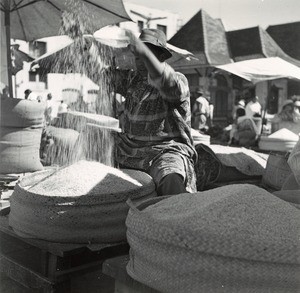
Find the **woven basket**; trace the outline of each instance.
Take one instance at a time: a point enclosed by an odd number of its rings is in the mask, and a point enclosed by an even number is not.
[[[263,185],[270,187],[276,190],[280,190],[287,179],[292,173],[291,169],[287,161],[288,161],[289,153],[282,153],[284,154],[276,153],[271,153],[268,158],[267,163],[267,165],[265,171],[263,175],[262,182]]]
[[[55,170],[48,170],[34,173],[26,176],[16,185],[13,193],[10,199],[10,204],[9,224],[18,235],[25,238],[33,238],[62,243],[113,243],[126,241],[126,232],[125,221],[129,207],[126,203],[127,199],[131,198],[134,202],[138,203],[143,200],[156,196],[155,187],[153,180],[148,174],[138,171],[126,169],[122,171],[142,184],[139,186],[123,187],[123,190],[114,191],[114,180],[118,180],[117,178],[108,174],[103,181],[111,180],[111,191],[106,193],[100,191],[96,194],[77,196],[64,196],[60,194],[48,196],[31,192],[28,187],[32,186],[37,182],[41,182],[46,178],[52,174]]]
[[[127,273],[136,280],[162,292],[182,292],[186,293],[211,292],[299,292],[300,254],[298,237],[300,218],[299,211],[289,204],[277,198],[264,190],[252,185],[233,185],[219,188],[196,194],[182,194],[165,198],[158,202],[159,199],[149,200],[141,206],[135,207],[130,203],[131,207],[126,220],[127,230],[127,238],[130,245],[130,260],[127,266]]]

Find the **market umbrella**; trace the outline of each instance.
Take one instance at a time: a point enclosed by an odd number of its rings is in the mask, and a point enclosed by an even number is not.
[[[300,68],[278,57],[272,57],[268,58],[264,58],[254,59],[232,63],[218,66],[215,67],[234,74],[243,78],[255,84],[256,83],[261,81],[265,81],[283,78],[291,79],[300,80]]]
[[[30,41],[45,37],[58,35],[61,22],[61,16],[64,11],[74,12],[74,9],[87,16],[86,21],[89,25],[85,25],[89,30],[85,32],[89,34],[91,30],[95,30],[110,24],[117,23],[124,21],[131,20],[124,7],[122,0],[78,0],[76,1],[68,0],[0,0],[1,19],[5,27],[6,41],[7,68],[8,80],[11,95],[12,93],[12,86],[11,77],[12,73],[11,66],[11,57],[9,52],[10,46],[10,39],[12,38]]]

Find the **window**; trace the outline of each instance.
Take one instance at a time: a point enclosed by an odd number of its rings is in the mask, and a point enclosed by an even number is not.
[[[139,30],[140,33],[144,27],[144,22],[139,20],[137,23]]]
[[[36,82],[37,78],[37,73],[35,72],[29,72],[29,81],[32,82]]]
[[[157,26],[157,30],[158,29],[164,32],[166,36],[167,34],[167,27],[164,25],[162,25],[158,24]]]

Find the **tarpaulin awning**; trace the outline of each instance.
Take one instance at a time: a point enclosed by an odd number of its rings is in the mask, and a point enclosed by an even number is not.
[[[257,83],[257,82],[277,79],[284,78],[294,79],[300,81],[300,68],[278,57],[272,57],[268,58],[262,58],[243,61],[222,65],[215,67],[221,69],[234,74],[253,83]]]

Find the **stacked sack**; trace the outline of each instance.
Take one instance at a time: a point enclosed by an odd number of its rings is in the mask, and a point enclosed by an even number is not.
[[[44,124],[44,116],[45,104],[34,101],[19,99],[8,98],[1,100],[1,108],[0,123],[1,127],[0,138],[0,172],[1,174],[32,172],[42,170],[43,167],[40,161],[40,146],[43,126]]]
[[[275,195],[284,200],[290,203],[296,207],[300,209],[300,139],[293,149],[288,158],[287,163],[290,169],[290,173],[289,176],[286,176],[284,181],[281,187],[281,190],[277,191],[274,192]]]
[[[127,272],[134,279],[162,292],[182,292],[186,293],[209,292],[299,292],[300,286],[300,251],[299,246],[300,214],[298,209],[258,187],[248,184],[243,185],[230,185],[207,191],[193,194],[181,194],[170,197],[151,200],[137,208],[132,205],[126,221],[127,227],[127,238],[130,245],[130,260],[127,266]]]

